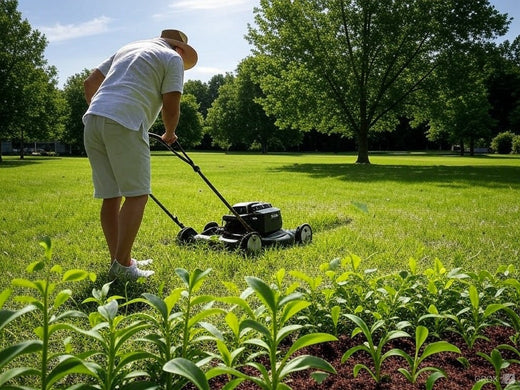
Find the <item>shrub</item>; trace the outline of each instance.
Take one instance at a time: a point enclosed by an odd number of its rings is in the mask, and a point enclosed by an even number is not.
[[[517,136],[513,132],[509,131],[504,132],[500,133],[495,137],[494,137],[491,143],[491,147],[495,153],[502,154],[508,154],[512,152],[513,144],[513,139]]]
[[[520,154],[520,135],[515,135],[512,140],[512,153],[515,154]]]

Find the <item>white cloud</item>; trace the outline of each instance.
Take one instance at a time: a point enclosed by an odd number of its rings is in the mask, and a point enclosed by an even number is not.
[[[176,2],[169,5],[169,8],[181,10],[212,10],[233,7],[249,3],[249,0],[182,0],[177,2]]]
[[[199,67],[192,69],[195,71],[192,73],[204,74],[208,75],[212,75],[220,73],[226,73],[223,70],[215,67],[199,66]],[[186,72],[185,75],[189,73],[187,72]]]
[[[38,30],[44,34],[50,42],[58,42],[88,36],[97,35],[109,31],[108,25],[113,19],[105,16],[101,16],[92,20],[78,24],[70,24],[64,25],[60,23],[56,23],[54,26],[48,27],[39,27]]]
[[[216,12],[220,11],[225,13],[241,11],[252,8],[255,3],[257,3],[257,0],[183,0],[173,2],[168,5],[168,11],[164,11],[159,14],[154,14],[152,17],[157,20],[161,20],[167,18],[169,18],[174,14],[182,12],[199,12],[203,13],[206,11],[211,11]]]

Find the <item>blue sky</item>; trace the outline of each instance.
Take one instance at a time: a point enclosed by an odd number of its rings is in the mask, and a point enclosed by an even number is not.
[[[45,56],[49,64],[57,67],[60,87],[66,82],[67,78],[86,69],[92,69],[121,46],[131,41],[158,36],[161,30],[167,28],[178,28],[188,35],[190,44],[198,51],[199,59],[197,66],[185,72],[185,79],[200,80],[206,83],[213,75],[234,72],[240,61],[250,54],[250,47],[244,36],[247,32],[247,23],[253,23],[253,8],[259,4],[259,0],[19,0],[18,9],[31,25],[45,34],[49,41]],[[514,18],[510,26],[510,32],[503,38],[513,40],[520,32],[520,0],[490,0],[492,4],[501,12],[507,13]]]

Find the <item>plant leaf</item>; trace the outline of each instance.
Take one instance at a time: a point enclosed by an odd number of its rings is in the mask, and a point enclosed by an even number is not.
[[[0,385],[3,389],[3,385],[7,382],[11,380],[20,376],[36,376],[40,374],[41,373],[37,370],[32,368],[26,367],[19,367],[11,369],[2,372],[0,375]]]
[[[444,341],[439,341],[430,344],[426,346],[421,356],[421,361],[430,356],[437,353],[444,352],[448,352],[461,353],[460,349],[454,345],[448,342]]]
[[[118,304],[116,300],[111,301],[105,305],[98,307],[98,311],[103,317],[104,318],[109,321],[113,321],[115,318],[117,314],[118,308]]]
[[[200,368],[192,362],[186,359],[182,358],[176,358],[167,362],[163,367],[164,371],[182,376],[187,379],[195,385],[196,385],[199,390],[210,390],[208,382],[204,374]]]
[[[39,340],[28,340],[15,345],[8,346],[8,347],[0,351],[0,368],[4,367],[7,363],[21,355],[25,354],[34,353],[40,351],[42,348],[43,343]]]
[[[54,300],[54,308],[56,309],[58,308],[66,302],[72,295],[72,291],[70,289],[66,289],[61,291],[56,295],[56,296]]]
[[[255,277],[246,277],[246,281],[249,286],[257,293],[257,295],[266,306],[270,309],[271,313],[275,313],[277,310],[276,303],[276,299],[274,291],[264,282],[260,279]]]
[[[36,306],[31,305],[27,305],[21,309],[15,311],[7,310],[0,310],[0,331],[12,321],[21,316],[36,309]]]
[[[339,340],[335,336],[325,333],[311,333],[313,334],[308,334],[301,337],[294,342],[291,346],[286,355],[286,356],[290,356],[299,350],[308,346],[320,343],[329,342]]]
[[[469,296],[471,304],[474,309],[478,309],[479,307],[479,297],[478,292],[475,286],[474,285],[470,285],[469,288]]]
[[[323,359],[318,357],[307,355],[302,355],[293,359],[287,363],[280,373],[280,377],[281,379],[290,374],[294,372],[309,369],[317,369],[328,372],[334,374],[337,372],[332,365]]]
[[[85,279],[89,276],[89,272],[79,269],[73,269],[65,272],[62,278],[62,282],[80,281]]]

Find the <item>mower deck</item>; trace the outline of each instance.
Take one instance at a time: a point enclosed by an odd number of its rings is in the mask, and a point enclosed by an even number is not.
[[[248,254],[254,254],[260,252],[263,247],[270,247],[277,246],[284,247],[299,244],[303,245],[312,242],[312,230],[309,224],[303,224],[294,229],[289,230],[285,229],[279,229],[268,234],[262,235],[256,232],[231,233],[227,231],[225,226],[220,226],[215,222],[211,222],[207,224],[202,232],[198,233],[190,227],[186,227],[179,232],[177,238],[180,243],[185,243],[204,242],[212,246],[218,246],[233,250],[237,249],[242,250]]]

